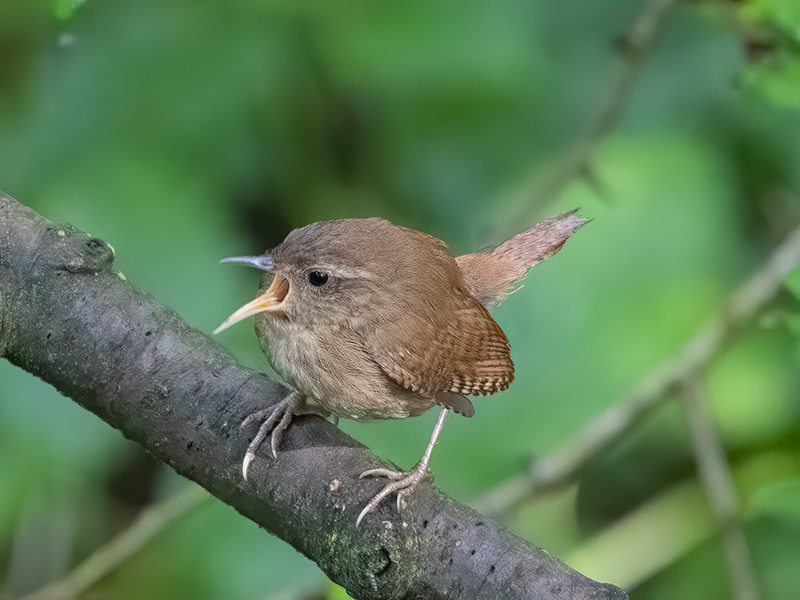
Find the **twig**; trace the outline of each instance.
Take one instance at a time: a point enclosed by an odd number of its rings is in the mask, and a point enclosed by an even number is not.
[[[690,432],[693,451],[697,465],[699,478],[721,530],[723,548],[726,560],[731,588],[731,599],[736,600],[759,600],[757,580],[751,556],[739,516],[737,497],[723,445],[705,404],[700,382],[694,378],[687,378],[684,383],[683,406]]]
[[[194,484],[187,484],[184,488],[165,499],[152,505],[143,511],[130,526],[118,534],[107,543],[96,550],[66,576],[21,599],[22,600],[70,600],[79,596],[92,586],[118,568],[123,562],[131,557],[167,527],[212,497],[203,488]]]
[[[627,597],[620,588],[588,579],[536,547],[439,492],[429,483],[420,484],[401,511],[389,503],[356,528],[355,517],[382,483],[358,478],[357,474],[374,467],[394,467],[323,419],[311,416],[299,417],[286,432],[277,460],[264,451],[256,453],[247,482],[241,476],[241,460],[253,429],[239,428],[246,415],[279,401],[288,392],[263,374],[242,367],[214,339],[190,327],[178,315],[128,283],[114,267],[111,246],[68,225],[55,225],[5,194],[0,194],[0,356],[45,380],[118,429],[156,456],[307,556],[353,597],[374,600],[401,600],[423,597],[433,600],[487,598],[573,600],[579,598],[615,600]]]
[[[495,515],[504,512],[524,499],[559,487],[570,481],[594,458],[622,438],[650,411],[665,401],[672,390],[688,377],[693,377],[708,366],[734,334],[774,297],[780,289],[784,278],[800,261],[800,228],[797,228],[777,247],[759,270],[733,294],[727,305],[694,335],[680,353],[647,376],[632,395],[613,405],[587,425],[560,448],[548,456],[533,461],[528,472],[509,479],[476,500],[473,504],[480,511]]]
[[[637,80],[664,28],[670,13],[679,4],[679,0],[650,0],[638,14],[627,36],[620,41],[621,61],[609,83],[607,94],[599,105],[595,116],[555,164],[543,174],[538,167],[522,178],[522,182],[511,191],[502,202],[507,206],[522,207],[510,222],[512,230],[516,230],[516,223],[529,221],[528,208],[537,209],[543,204],[555,198],[567,183],[578,177],[586,177],[593,185],[597,184],[591,165],[592,157],[599,145],[614,128],[627,107]]]

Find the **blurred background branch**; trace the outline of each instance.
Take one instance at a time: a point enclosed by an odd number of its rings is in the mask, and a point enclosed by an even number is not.
[[[593,156],[601,142],[612,132],[625,111],[640,75],[653,49],[667,24],[672,11],[681,4],[680,0],[646,0],[628,32],[614,41],[619,57],[619,62],[605,89],[601,91],[601,101],[591,108],[596,112],[583,131],[571,142],[567,150],[548,167],[537,166],[523,178],[500,202],[510,207],[511,216],[496,237],[508,232],[516,232],[519,228],[517,224],[535,221],[536,215],[541,213],[543,207],[556,199],[567,184],[577,178],[582,178],[597,191],[602,190],[592,163]]]
[[[776,249],[758,271],[732,295],[725,307],[708,321],[686,344],[681,352],[648,375],[630,396],[616,403],[590,422],[552,454],[533,460],[526,474],[516,476],[502,483],[473,502],[473,506],[484,513],[496,515],[507,511],[525,499],[546,493],[573,481],[586,466],[631,432],[650,411],[669,399],[678,386],[701,375],[740,329],[771,301],[782,287],[785,278],[800,262],[800,228],[797,228]]]
[[[683,382],[682,398],[700,481],[716,518],[721,533],[730,582],[730,592],[732,600],[756,600],[760,598],[755,570],[742,525],[738,500],[723,444],[705,405],[705,398],[701,390],[702,385],[697,378],[689,376]]]
[[[129,526],[100,547],[80,563],[65,577],[25,596],[20,600],[70,600],[81,596],[90,588],[140,551],[166,528],[212,498],[203,488],[192,482],[166,498],[144,509]]]

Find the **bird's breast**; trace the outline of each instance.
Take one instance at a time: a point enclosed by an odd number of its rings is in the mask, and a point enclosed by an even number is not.
[[[260,323],[257,319],[256,328],[261,345],[272,366],[287,384],[305,395],[310,403],[340,417],[359,420],[402,418],[419,415],[433,405],[432,399],[422,397],[392,382],[368,353],[361,335],[345,327],[320,326],[307,328],[288,321],[272,320]]]

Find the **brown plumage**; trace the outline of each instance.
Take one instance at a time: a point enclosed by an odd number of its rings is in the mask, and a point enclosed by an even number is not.
[[[511,293],[515,290],[515,286],[525,275],[530,268],[559,251],[569,237],[589,220],[576,216],[576,209],[554,217],[548,218],[497,246],[483,251],[459,256],[456,260],[468,289],[472,295],[488,309],[497,306]]]
[[[266,270],[257,299],[241,308],[218,328],[217,332],[248,316],[255,315],[256,335],[275,369],[295,391],[274,409],[257,413],[250,421],[267,417],[247,452],[243,468],[244,476],[258,446],[272,430],[272,449],[275,454],[280,433],[288,425],[292,414],[309,411],[356,419],[386,419],[419,415],[436,404],[469,417],[475,412],[466,395],[488,395],[508,388],[515,374],[508,339],[486,309],[498,305],[532,266],[558,251],[572,233],[586,221],[571,212],[545,220],[494,248],[454,258],[445,243],[435,237],[376,218],[318,222],[293,231],[267,256],[225,259],[248,263]],[[398,492],[398,501],[424,476],[432,447],[446,413],[443,409],[429,448],[419,466],[408,474],[377,469],[366,473],[395,479],[361,513],[359,520],[391,492]]]

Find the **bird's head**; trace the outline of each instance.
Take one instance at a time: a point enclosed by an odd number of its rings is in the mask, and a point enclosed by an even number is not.
[[[236,311],[215,330],[215,334],[250,316],[262,314],[267,318],[284,319],[311,326],[368,320],[377,307],[389,303],[397,306],[421,294],[430,298],[458,269],[443,242],[420,232],[396,226],[381,218],[366,218],[317,222],[292,231],[283,242],[270,252],[260,256],[245,256],[226,258],[220,262],[241,262],[272,273],[262,280],[262,291],[256,298]]]

